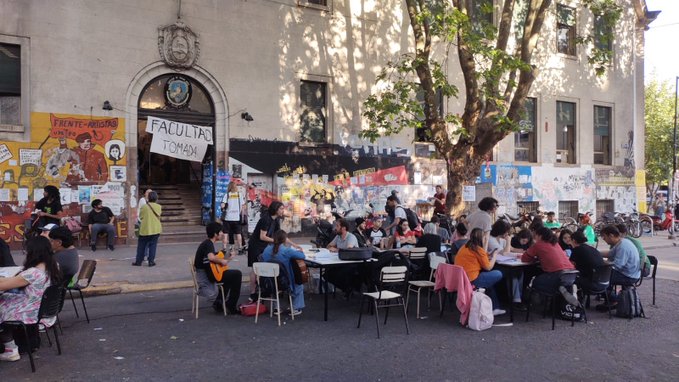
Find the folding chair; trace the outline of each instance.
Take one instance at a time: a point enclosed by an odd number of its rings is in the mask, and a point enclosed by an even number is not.
[[[79,315],[73,296],[72,291],[76,291],[79,292],[83,307],[86,317],[88,323],[90,322],[85,303],[83,295],[82,290],[88,288],[91,283],[94,274],[96,270],[97,261],[93,260],[85,260],[82,265],[77,279],[74,285],[67,287],[76,315],[79,319]],[[86,284],[81,286],[80,282],[83,280],[86,280]]]
[[[555,330],[555,321],[558,304],[557,305],[558,298],[561,294],[558,289],[550,293],[536,289],[531,286],[526,287],[528,294],[527,298],[528,304],[526,315],[526,323],[529,319],[532,300],[532,294],[537,293],[547,299],[547,306],[551,305],[552,309],[552,330]],[[576,270],[566,270],[561,272],[559,279],[559,286],[570,287],[574,284],[576,277],[579,272]],[[574,326],[575,320],[575,313],[571,317],[571,326]],[[545,315],[543,311],[543,318]]]
[[[362,296],[357,328],[360,328],[364,302],[366,297],[373,300],[377,329],[377,337],[380,338],[379,323],[379,316],[378,312],[379,308],[386,308],[384,324],[385,326],[388,318],[389,307],[402,306],[407,334],[409,334],[409,328],[405,303],[402,294],[388,290],[389,288],[394,289],[400,286],[404,288],[404,292],[407,285],[407,267],[403,266],[396,266],[394,267],[385,267],[381,269],[380,276],[379,285],[376,292],[365,292]],[[395,299],[396,303],[392,303]]]
[[[426,288],[429,289],[428,294],[428,308],[431,308],[431,289],[433,289],[435,285],[433,281],[436,270],[441,263],[446,263],[446,258],[438,256],[433,252],[428,254],[431,271],[428,280],[419,280],[409,281],[409,282],[406,300],[406,311],[409,306],[409,300],[410,292],[414,292],[417,293],[417,312],[416,319],[425,318],[420,316],[420,294],[421,290]],[[439,306],[441,305],[441,301],[439,297]]]
[[[605,303],[607,307],[609,318],[611,318],[611,308],[607,290],[610,283],[610,278],[612,270],[612,264],[605,264],[593,269],[592,280],[593,287],[589,288],[581,287],[579,291],[585,300],[585,308],[589,308],[590,304],[590,295],[594,294],[596,295],[603,294]]]
[[[192,308],[192,315],[195,310],[195,319],[198,319],[199,313],[199,302],[200,298],[199,294],[199,290],[194,263],[194,260],[191,256],[188,260],[192,277],[193,285]],[[216,284],[220,291],[222,298],[222,308],[225,317],[227,314],[225,303],[226,298],[224,294],[223,283],[216,283]]]
[[[274,285],[274,293],[272,297],[262,297],[262,287],[258,288],[258,296],[255,319],[256,324],[258,320],[260,301],[270,301],[270,317],[273,317],[273,303],[276,302],[277,312],[278,326],[281,326],[281,308],[279,295],[285,291],[279,291],[278,280],[281,271],[279,264],[267,262],[257,262],[253,264],[253,270],[257,278],[257,283],[261,285],[262,278],[272,278]],[[291,294],[288,292],[289,304],[291,312],[294,311]],[[295,314],[291,314],[293,321]]]
[[[63,299],[63,288],[59,285],[48,286],[43,295],[39,310],[37,314],[37,323],[39,324],[42,320],[47,319],[56,318]],[[29,347],[30,348],[30,341],[28,333],[27,324],[21,321],[4,321],[3,325],[22,328],[25,340]],[[53,331],[59,355],[61,355],[61,348],[58,336],[58,332],[53,324],[51,328]],[[28,351],[32,372],[36,371],[33,355],[31,349],[28,350]],[[50,328],[45,326],[45,333]]]

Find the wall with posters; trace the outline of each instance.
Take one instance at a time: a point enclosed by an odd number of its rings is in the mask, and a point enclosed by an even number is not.
[[[31,114],[31,142],[5,142],[0,144],[0,173],[2,177],[0,188],[0,237],[15,248],[20,244],[24,229],[24,224],[34,209],[35,203],[43,197],[43,186],[52,185],[59,187],[65,215],[84,219],[91,208],[90,203],[93,199],[100,198],[118,217],[118,237],[123,240],[127,235],[127,229],[125,201],[127,174],[127,152],[124,140],[125,132],[124,120],[117,118],[35,112]]]
[[[386,199],[393,191],[397,192],[402,204],[414,208],[425,203],[427,198],[433,196],[435,184],[445,184],[445,166],[442,162],[419,158],[413,158],[406,152],[381,152],[371,147],[352,148],[335,145],[321,148],[315,147],[301,147],[298,143],[252,139],[247,140],[231,139],[230,144],[229,161],[233,178],[247,187],[250,231],[254,228],[262,205],[267,205],[274,199],[279,200],[285,204],[290,217],[283,222],[283,229],[289,232],[313,231],[313,218],[327,216],[332,211],[342,212],[350,220],[372,211],[383,213]]]

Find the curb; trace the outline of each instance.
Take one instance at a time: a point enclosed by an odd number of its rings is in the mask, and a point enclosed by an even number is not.
[[[94,285],[82,291],[85,297],[87,297],[132,293],[155,291],[177,289],[183,289],[192,288],[193,284],[192,280],[183,280],[181,281],[146,283],[142,284],[132,283],[116,283],[100,285]],[[242,280],[242,284],[249,284],[249,276],[244,276]]]

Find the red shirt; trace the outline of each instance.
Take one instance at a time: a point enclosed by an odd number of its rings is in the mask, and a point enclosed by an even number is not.
[[[538,240],[538,241],[525,252],[520,259],[524,262],[534,262],[536,259],[540,261],[540,265],[543,271],[548,273],[566,270],[575,269],[572,263],[568,259],[565,253],[558,244],[552,244]]]
[[[434,196],[435,199],[438,199],[434,201],[434,211],[435,213],[444,214],[446,213],[445,204],[446,194],[442,192],[440,193],[436,193]],[[437,200],[439,199],[443,200],[443,204]]]

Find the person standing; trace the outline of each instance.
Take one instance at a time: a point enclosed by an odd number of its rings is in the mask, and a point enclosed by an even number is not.
[[[228,232],[228,236],[224,235],[222,244],[226,253],[227,245],[230,241],[236,250],[241,249],[242,240],[241,229],[242,231],[241,222],[242,218],[245,214],[246,206],[247,201],[245,199],[238,190],[238,188],[235,182],[230,182],[227,191],[221,202],[223,229],[224,234]]]
[[[138,243],[135,262],[131,264],[134,266],[141,266],[146,253],[148,250],[148,266],[152,267],[156,265],[155,261],[156,249],[159,236],[162,231],[162,225],[160,219],[162,212],[162,207],[157,203],[158,197],[156,191],[151,191],[148,196],[148,202],[140,211],[139,216],[141,223],[139,233]]]
[[[221,295],[217,285],[209,279],[206,272],[210,269],[210,264],[215,264],[227,266],[234,256],[232,254],[225,258],[218,258],[214,245],[223,236],[222,225],[217,222],[211,222],[206,227],[207,239],[202,242],[197,249],[194,260],[194,267],[196,271],[196,280],[199,288],[198,295],[213,300],[213,307],[217,312],[222,312],[222,302],[225,297]],[[242,276],[241,270],[229,269],[223,272],[222,281],[224,292],[229,295],[226,304],[227,312],[232,315],[240,314],[237,308],[238,299],[240,295]]]
[[[442,185],[436,185],[435,189],[436,191],[433,197],[434,209],[434,216],[439,215],[446,215],[446,195]]]
[[[36,204],[37,213],[39,220],[37,226],[42,228],[48,224],[54,224],[59,225],[63,210],[61,203],[59,189],[51,184],[44,187],[43,199],[42,197]]]
[[[481,229],[483,233],[483,249],[487,251],[488,247],[488,243],[493,222],[492,215],[498,209],[499,203],[495,198],[489,197],[484,197],[478,204],[478,210],[470,214],[467,218],[467,225],[470,232],[477,228]]]
[[[92,251],[96,251],[96,241],[99,233],[104,232],[107,234],[107,243],[108,249],[112,251],[115,249],[114,244],[116,236],[115,221],[115,217],[110,208],[103,206],[103,203],[101,199],[96,199],[91,202],[92,209],[88,216],[87,222],[90,234],[90,243]]]

